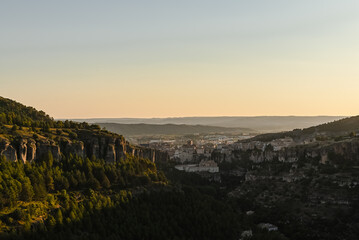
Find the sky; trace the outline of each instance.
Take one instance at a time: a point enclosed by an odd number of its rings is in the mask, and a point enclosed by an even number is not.
[[[299,1],[277,0],[222,0],[137,0],[133,1],[111,0],[74,0],[51,1],[5,0],[0,2],[0,95],[47,112],[54,118],[141,117],[230,116],[340,115],[344,116],[359,115],[359,0],[303,0]]]

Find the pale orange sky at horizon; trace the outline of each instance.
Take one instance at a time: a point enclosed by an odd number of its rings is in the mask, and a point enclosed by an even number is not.
[[[105,5],[98,2],[69,2],[71,9],[64,4],[35,1],[31,3],[22,0],[23,8],[19,9],[14,2],[5,3],[0,12],[0,95],[44,111],[54,118],[110,118],[133,117],[145,118],[160,117],[213,116],[316,116],[320,115],[351,116],[359,114],[359,58],[359,2],[354,0],[335,1],[327,0],[291,2],[280,0],[271,2],[260,0],[250,1],[186,1],[180,2],[134,3],[114,1]],[[13,18],[15,11],[20,18]]]

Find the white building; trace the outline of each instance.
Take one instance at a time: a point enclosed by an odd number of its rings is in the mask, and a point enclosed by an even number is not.
[[[278,231],[278,227],[272,224],[268,223],[262,223],[258,224],[258,227],[262,229],[266,229],[268,231]]]
[[[174,167],[178,170],[179,170],[187,172],[207,172],[214,173],[219,172],[219,168],[217,164],[212,160],[205,161],[203,160],[197,165],[198,164],[194,164],[178,165]]]

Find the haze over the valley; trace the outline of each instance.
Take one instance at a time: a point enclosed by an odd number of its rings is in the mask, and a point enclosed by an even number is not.
[[[161,125],[168,124],[175,124],[179,125],[183,124],[190,125],[214,126],[228,128],[244,128],[242,132],[272,132],[292,130],[298,128],[305,128],[317,125],[334,121],[345,117],[342,116],[269,116],[258,116],[256,117],[194,117],[172,118],[104,118],[82,119],[71,119],[80,122],[85,121],[91,123],[96,123],[108,128],[110,123],[125,124],[129,125],[125,130],[123,125],[122,130],[128,131],[128,127],[132,124],[153,124]],[[136,126],[131,126],[132,129],[136,128]],[[138,129],[141,125],[137,125]],[[147,126],[151,128],[151,125]]]

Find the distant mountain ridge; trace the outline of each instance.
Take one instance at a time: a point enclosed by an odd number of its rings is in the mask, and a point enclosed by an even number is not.
[[[93,123],[109,123],[132,124],[176,124],[199,125],[213,126],[235,128],[246,128],[253,129],[259,132],[272,132],[287,131],[299,128],[306,128],[337,120],[344,118],[344,116],[257,116],[253,117],[187,117],[165,118],[101,118],[79,119],[72,119],[73,121]]]
[[[172,135],[195,134],[228,133],[255,133],[256,131],[251,129],[243,128],[231,128],[212,126],[199,125],[171,124],[142,124],[144,123],[136,124],[130,124],[108,123],[95,123],[103,127],[104,127],[108,130],[125,136],[140,135]]]

